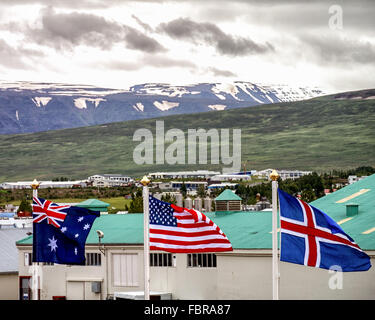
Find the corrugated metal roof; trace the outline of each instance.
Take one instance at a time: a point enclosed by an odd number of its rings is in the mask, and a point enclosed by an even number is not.
[[[0,229],[0,273],[9,272],[18,272],[18,251],[16,247],[16,241],[25,238],[27,232],[31,232],[33,228],[22,228],[24,229],[16,228],[4,228],[4,227]]]
[[[320,209],[327,214],[337,222],[341,222],[340,225],[343,230],[353,238],[362,249],[375,250],[375,232],[365,232],[375,227],[375,174],[374,174],[366,178],[343,188],[310,203],[314,206]],[[346,217],[346,205],[356,203],[359,209],[358,215],[351,217]]]
[[[370,232],[370,228],[375,228],[375,174],[369,177],[321,198],[311,203],[314,206],[326,213],[336,221],[341,222],[341,226],[345,232],[349,234],[358,244],[362,249],[369,250],[375,250],[375,232]],[[232,243],[233,248],[238,249],[271,249],[272,243],[272,211],[262,211],[258,212],[254,211],[247,212],[241,211],[242,212],[220,213],[207,213],[206,215],[218,225]],[[87,240],[87,244],[98,244],[98,238],[95,230],[100,230],[104,232],[103,244],[143,244],[143,214],[129,214],[123,215],[109,214],[103,215],[96,219]],[[359,206],[359,214],[349,219],[346,216],[346,203],[337,203],[338,201],[355,193],[362,189],[370,189],[370,191],[364,193],[350,200],[350,204],[355,201]],[[18,242],[20,244],[32,244],[32,238],[30,237]]]

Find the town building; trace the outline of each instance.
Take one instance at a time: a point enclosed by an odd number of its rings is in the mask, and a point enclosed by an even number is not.
[[[151,183],[153,188],[158,188],[162,191],[166,191],[169,190],[173,192],[180,191],[181,187],[185,184],[186,189],[189,194],[196,194],[196,192],[199,188],[200,187],[206,188],[208,184],[206,181],[174,181],[164,182],[156,181]]]
[[[249,181],[251,180],[251,176],[246,174],[219,174],[221,175],[216,175],[211,177],[210,180],[211,181],[219,182],[228,181]]]
[[[27,233],[32,231],[32,228],[18,228],[11,225],[0,224],[0,300],[16,300],[27,292],[18,292],[22,286],[22,277],[19,277],[18,271],[19,265],[19,253],[16,246],[16,241],[23,239],[27,237]]]
[[[218,225],[232,243],[233,251],[218,253],[174,254],[156,251],[150,253],[150,292],[159,292],[153,298],[168,296],[174,299],[198,300],[205,299],[230,299],[257,300],[272,299],[272,211],[233,212],[207,212],[207,216]],[[40,298],[49,300],[58,297],[69,299],[110,299],[116,296],[131,297],[140,296],[144,288],[143,267],[143,214],[130,214],[120,215],[102,215],[96,220],[86,241],[86,266],[47,265],[42,266],[42,288]],[[375,267],[363,272],[347,272],[343,274],[335,271],[304,266],[290,263],[280,262],[280,299],[287,300],[346,300],[350,299],[371,300],[375,299]],[[310,203],[326,213],[342,227],[370,257],[373,266],[375,257],[375,174]],[[32,235],[17,242],[19,270],[19,278],[26,279],[30,276],[27,258],[32,250]],[[102,231],[104,236],[99,244],[98,230]],[[342,283],[337,285],[338,278]]]
[[[86,181],[82,180],[77,180],[73,181],[41,181],[39,182],[40,184],[39,188],[43,189],[46,188],[63,188],[82,187],[86,187]],[[17,182],[4,182],[0,184],[0,189],[31,189],[31,184],[34,182],[30,181],[21,181]]]
[[[367,177],[368,176],[363,176],[359,177],[355,175],[349,175],[348,178],[348,184],[352,184],[363,179]]]
[[[279,175],[282,180],[289,179],[297,179],[305,175],[312,174],[312,171],[308,171],[290,170],[277,170],[277,171]],[[270,174],[272,173],[273,169],[267,169],[259,171],[258,171],[252,175],[259,177],[260,178],[265,178],[269,180],[270,180]]]
[[[226,212],[233,211],[241,211],[241,204],[242,200],[239,196],[235,194],[235,192],[229,189],[225,189],[219,196],[215,198],[215,208],[216,212],[220,212],[222,211]]]
[[[99,211],[101,213],[108,213],[108,208],[110,205],[110,204],[97,199],[90,199],[86,200],[75,205],[78,207],[80,207],[95,211]]]
[[[195,171],[190,171],[168,172],[159,172],[149,173],[148,176],[151,179],[187,179],[194,178],[207,179],[213,176],[220,174],[220,172],[204,170],[199,170]]]
[[[95,175],[89,176],[87,180],[92,183],[93,187],[111,187],[128,185],[128,184],[133,182],[134,180],[129,176],[124,175],[120,174],[99,174]]]

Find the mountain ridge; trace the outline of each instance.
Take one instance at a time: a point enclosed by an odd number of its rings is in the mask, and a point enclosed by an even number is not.
[[[82,179],[99,172],[127,174],[134,177],[143,175],[148,172],[208,169],[218,171],[223,168],[220,164],[179,164],[173,165],[159,164],[137,165],[133,158],[134,148],[140,143],[133,141],[134,132],[141,127],[155,133],[156,120],[164,121],[165,131],[175,128],[182,130],[186,136],[189,129],[200,128],[205,130],[226,128],[230,129],[241,128],[241,159],[248,169],[260,170],[265,168],[311,170],[322,172],[334,169],[349,169],[363,165],[375,166],[375,99],[336,99],[335,95],[329,95],[312,99],[288,103],[278,103],[212,112],[182,115],[174,115],[149,119],[118,122],[79,128],[10,135],[0,135],[0,147],[2,151],[0,159],[0,181],[25,180],[30,179],[49,180],[59,175],[75,179]],[[375,97],[375,89],[367,92],[363,97]],[[346,97],[345,92],[336,97]]]
[[[210,111],[219,111],[271,103],[299,101],[322,95],[323,91],[317,88],[295,87],[281,85],[263,86],[248,82],[236,81],[232,83],[203,83],[181,86],[159,83],[145,83],[132,86],[128,89],[114,89],[85,85],[51,83],[17,82],[0,81],[0,134],[6,134],[27,133],[88,126],[121,121],[144,119],[177,114],[186,114]]]

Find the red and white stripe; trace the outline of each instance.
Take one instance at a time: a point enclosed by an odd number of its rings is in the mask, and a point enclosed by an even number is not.
[[[171,205],[174,210],[173,216],[177,219],[177,226],[167,226],[150,224],[150,250],[161,250],[174,253],[187,253],[210,252],[232,251],[233,249],[231,244],[228,239],[218,226],[202,213],[193,209],[187,209]]]
[[[321,258],[320,253],[320,242],[322,242],[347,245],[360,251],[362,251],[359,246],[344,235],[339,233],[333,234],[331,230],[317,225],[314,212],[310,205],[301,200],[297,199],[301,207],[303,213],[304,221],[300,221],[280,216],[281,232],[304,238],[305,242],[305,248],[304,265],[315,267],[319,267]]]

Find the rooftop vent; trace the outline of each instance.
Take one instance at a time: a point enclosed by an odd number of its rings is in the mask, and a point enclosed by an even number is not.
[[[359,205],[357,204],[351,203],[346,205],[346,216],[348,217],[352,217],[358,215],[359,209]]]

